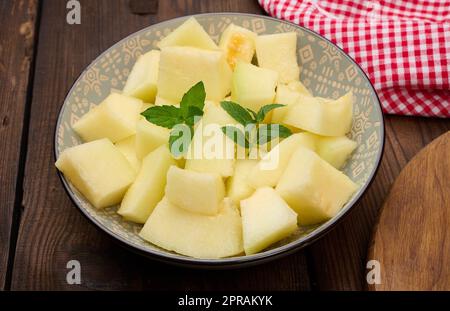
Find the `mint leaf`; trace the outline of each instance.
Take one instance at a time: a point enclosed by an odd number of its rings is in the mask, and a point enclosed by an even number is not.
[[[200,81],[192,87],[184,94],[180,103],[181,115],[184,119],[194,116],[191,113],[190,107],[196,107],[203,112],[204,103],[206,96],[204,85],[202,81]]]
[[[236,103],[231,101],[222,101],[221,103],[221,107],[234,119],[241,124],[245,126],[251,123],[255,123],[255,121],[250,114],[248,110]]]
[[[269,104],[260,108],[260,109],[257,114],[256,118],[255,118],[257,122],[263,122],[266,116],[271,110],[281,107],[285,106],[286,105],[278,104]]]
[[[188,116],[185,120],[185,123],[189,125],[190,126],[192,126],[196,123],[197,119],[195,118],[199,118],[204,115],[202,114],[204,113],[202,109],[201,109],[196,106],[189,106],[188,109]]]
[[[254,120],[256,121],[257,117],[257,113],[249,108],[246,108],[248,112],[250,112]]]
[[[223,126],[221,129],[224,134],[231,139],[237,144],[245,148],[248,148],[250,144],[249,143],[247,139],[245,134],[238,128],[234,126]]]
[[[171,128],[177,124],[182,123],[183,120],[180,116],[180,109],[174,106],[162,105],[164,106],[157,106],[151,107],[140,114],[145,117],[147,121],[155,124],[156,125],[171,129]]]
[[[275,138],[279,137],[281,138],[285,138],[291,135],[292,135],[292,133],[290,129],[280,124],[261,124],[258,129],[257,139],[257,143],[260,145],[266,144]]]

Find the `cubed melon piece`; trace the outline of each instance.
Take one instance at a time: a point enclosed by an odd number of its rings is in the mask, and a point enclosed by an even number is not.
[[[295,91],[308,96],[313,96],[303,83],[298,80],[295,81],[292,81],[287,84],[288,88],[293,91]]]
[[[101,139],[72,147],[63,151],[56,162],[55,165],[65,176],[87,199],[94,207],[101,208],[117,204],[121,201],[130,184],[134,181],[136,173],[123,154],[107,139]]]
[[[276,190],[285,201],[297,212],[299,224],[308,225],[319,223],[328,220],[338,213],[339,211],[351,197],[358,187],[351,179],[324,160],[314,152],[304,147],[300,146],[291,157],[287,166],[276,187]]]
[[[275,187],[287,166],[290,158],[297,148],[301,146],[314,150],[315,148],[315,142],[313,137],[306,133],[298,133],[290,136],[283,140],[262,158],[257,165],[253,167],[248,176],[248,183],[255,188],[266,186]]]
[[[164,106],[162,105],[174,106],[179,107],[179,102],[171,101],[166,99],[159,96],[156,96],[155,101],[155,106]]]
[[[165,191],[168,200],[173,204],[188,211],[208,215],[215,215],[219,212],[220,204],[225,195],[225,188],[224,183],[220,175],[207,173],[201,173],[179,168],[175,166],[170,166],[167,176],[167,183]]]
[[[170,33],[157,44],[160,49],[171,46],[187,46],[213,50],[218,49],[218,47],[216,44],[206,32],[203,28],[194,17],[191,17]]]
[[[156,125],[150,122],[145,119],[142,119],[137,122],[136,131],[136,152],[138,159],[143,159],[146,155],[160,146],[168,143],[170,133],[169,129]]]
[[[233,73],[232,80],[231,99],[243,106],[251,109],[257,112],[262,106],[273,103],[275,96],[275,89],[277,84],[278,74],[277,72],[269,69],[261,68],[251,64],[242,62],[238,62]]]
[[[287,237],[297,230],[297,215],[280,196],[276,193],[274,189],[269,187],[258,188],[253,195],[247,199],[241,201],[241,210],[244,248],[246,255],[254,254]]]
[[[111,93],[101,104],[92,109],[76,122],[72,127],[77,134],[85,141],[91,141],[103,138],[107,138],[114,142],[121,140],[136,133],[136,122],[138,121],[140,112],[143,104],[141,100],[136,98],[116,93]]]
[[[126,193],[120,206],[120,209],[116,212],[127,220],[144,224],[157,204],[164,197],[164,190],[166,183],[166,177],[169,167],[177,164],[166,145],[162,145],[147,155],[142,162],[142,167],[135,180]]]
[[[219,214],[213,216],[209,216],[190,212],[171,204],[167,198],[163,198],[163,200],[158,204],[142,229],[140,235],[142,238],[164,249],[195,258],[208,258],[210,259],[228,257],[243,253],[242,230],[241,218],[237,209],[231,204],[230,200],[225,199],[222,203],[222,207]]]
[[[220,126],[223,126],[238,123],[219,105],[221,104],[211,101],[205,101],[204,112],[204,113],[202,117],[202,121],[203,125],[212,124],[216,124]]]
[[[257,37],[255,41],[256,49],[256,53],[258,61],[258,65],[263,68],[271,69],[279,73],[279,83],[288,83],[295,80],[299,80],[299,67],[297,61],[297,52],[296,48],[297,44],[297,34],[294,32],[286,32],[286,33],[263,35]]]
[[[290,105],[293,105],[297,103],[301,96],[301,93],[296,90],[294,90],[287,85],[280,84],[277,87],[274,103],[285,105],[286,106],[274,109],[272,113],[272,123],[283,123],[284,116],[285,116],[288,110]]]
[[[319,100],[316,98],[302,95],[296,104],[290,105],[283,119],[283,123],[293,126],[300,129],[306,130],[319,135],[328,136],[343,136],[351,130],[352,123],[353,103],[353,96],[351,92],[349,92],[335,101],[329,101]]]
[[[138,58],[129,75],[123,90],[124,94],[138,98],[143,100],[143,101],[152,103],[154,102],[157,90],[157,82],[159,67],[160,50],[152,50],[142,55]]]
[[[357,147],[357,143],[345,136],[341,136],[339,137],[320,137],[317,141],[317,152],[320,157],[338,169],[342,168],[352,153]]]
[[[230,24],[223,32],[219,44],[219,48],[223,50],[225,53],[227,61],[231,67],[234,68],[238,60],[248,63],[251,63],[255,50],[255,41],[257,34],[245,28],[232,24]]]
[[[156,106],[155,105],[150,103],[143,103],[140,112],[141,110],[141,113],[152,107]],[[142,119],[142,116],[141,117]]]
[[[258,162],[257,160],[247,159],[238,159],[236,161],[234,173],[231,177],[227,179],[227,196],[237,203],[242,200],[250,196],[255,190],[248,182],[247,178],[251,170]]]
[[[137,158],[136,151],[136,145],[135,141],[136,139],[135,135],[133,135],[118,142],[114,144],[120,152],[124,155],[136,172],[139,172],[141,165],[141,161]]]
[[[206,93],[206,99],[214,100],[218,101],[222,99],[230,92],[231,86],[231,76],[232,72],[228,64],[222,51],[219,50],[215,51],[206,50],[190,47],[167,47],[161,50],[158,83],[158,96],[174,102],[180,102],[184,94],[193,86],[200,81],[203,81]]]
[[[215,123],[203,124],[203,119],[196,128],[193,138],[188,149],[185,165],[185,169],[200,172],[217,174],[223,177],[233,176],[235,160],[235,143],[222,132],[221,126]]]

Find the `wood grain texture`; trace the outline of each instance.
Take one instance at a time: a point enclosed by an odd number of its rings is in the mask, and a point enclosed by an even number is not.
[[[0,290],[4,288],[10,247],[10,241],[16,239],[12,231],[14,220],[13,211],[15,206],[20,208],[21,190],[17,185],[21,169],[20,164],[20,155],[25,112],[26,110],[30,68],[33,56],[34,42],[34,32],[36,24],[37,1],[33,0],[23,1],[0,1],[0,19],[1,23],[0,32],[0,147],[1,152],[0,161]]]
[[[331,232],[308,249],[308,261],[310,265],[314,288],[322,290],[361,290],[366,289],[366,264],[369,259],[366,254],[369,246],[373,228],[377,220],[379,210],[385,199],[393,182],[407,162],[432,140],[450,129],[450,120],[440,119],[412,117],[386,116],[386,139],[385,152],[376,178],[360,202],[356,205],[351,213]]]
[[[381,283],[369,286],[370,290],[450,290],[450,144],[450,131],[436,139],[418,153],[406,166],[395,181],[387,199],[383,206],[368,257],[379,261],[381,270]]]
[[[227,271],[205,271],[180,268],[154,262],[125,250],[116,244],[87,220],[81,214],[69,200],[56,174],[53,156],[53,131],[59,109],[68,90],[79,74],[98,54],[128,34],[159,21],[187,14],[216,11],[233,11],[261,13],[256,1],[160,1],[157,15],[140,16],[130,13],[127,1],[82,1],[81,25],[70,26],[65,23],[65,1],[51,0],[43,4],[33,97],[29,141],[24,188],[24,211],[21,223],[13,273],[12,290],[45,290],[136,289],[223,290],[227,289],[258,290],[273,289],[302,290],[310,288],[305,257],[303,251],[276,262],[248,269]],[[66,284],[66,263],[72,259],[80,260],[82,285],[76,286]]]

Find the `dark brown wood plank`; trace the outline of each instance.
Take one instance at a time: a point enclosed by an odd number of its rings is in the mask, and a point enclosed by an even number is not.
[[[24,188],[24,208],[14,266],[12,288],[21,290],[120,289],[198,289],[255,289],[281,289],[300,290],[309,288],[306,260],[303,251],[270,264],[247,269],[227,271],[205,271],[180,268],[158,263],[136,255],[119,247],[81,215],[67,197],[56,174],[52,154],[53,130],[58,111],[69,88],[81,71],[101,52],[126,35],[156,22],[187,14],[216,11],[262,12],[255,1],[160,1],[157,15],[140,16],[130,13],[127,0],[82,1],[81,25],[70,26],[65,23],[65,2],[58,0],[44,1],[40,31],[39,50],[36,63],[36,76],[33,95],[28,152]],[[66,284],[66,263],[72,259],[80,260],[82,284],[78,286]]]
[[[380,264],[380,284],[370,284],[368,289],[377,291],[424,290],[446,291],[450,289],[450,226],[450,182],[450,130],[430,143],[423,149],[409,162],[396,179],[382,208],[380,218],[375,230],[368,257],[377,259]]]
[[[34,46],[34,36],[36,23],[37,5],[37,0],[13,0],[0,2],[0,87],[0,148],[1,152],[0,163],[0,290],[5,287],[7,272],[8,259],[10,255],[10,242],[16,239],[14,226],[18,224],[14,212],[14,208],[20,208],[21,190],[17,185],[21,169],[20,162],[21,144],[27,100],[27,93],[29,82],[30,67],[33,58]]]
[[[367,252],[371,239],[373,229],[378,217],[378,212],[384,201],[394,180],[408,161],[433,139],[450,130],[450,120],[412,117],[386,116],[386,143],[384,156],[378,173],[373,183],[363,198],[346,219],[335,229],[308,249],[308,256],[314,278],[314,288],[324,290],[359,290],[367,288],[366,275],[366,265],[368,260],[378,258],[367,258]]]

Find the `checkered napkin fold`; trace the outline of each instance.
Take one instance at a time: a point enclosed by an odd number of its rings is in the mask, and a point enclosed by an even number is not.
[[[272,16],[298,24],[321,34],[345,50],[364,70],[371,80],[380,98],[384,112],[389,114],[450,117],[450,0],[370,0],[366,1],[356,0],[258,0],[261,6]]]

